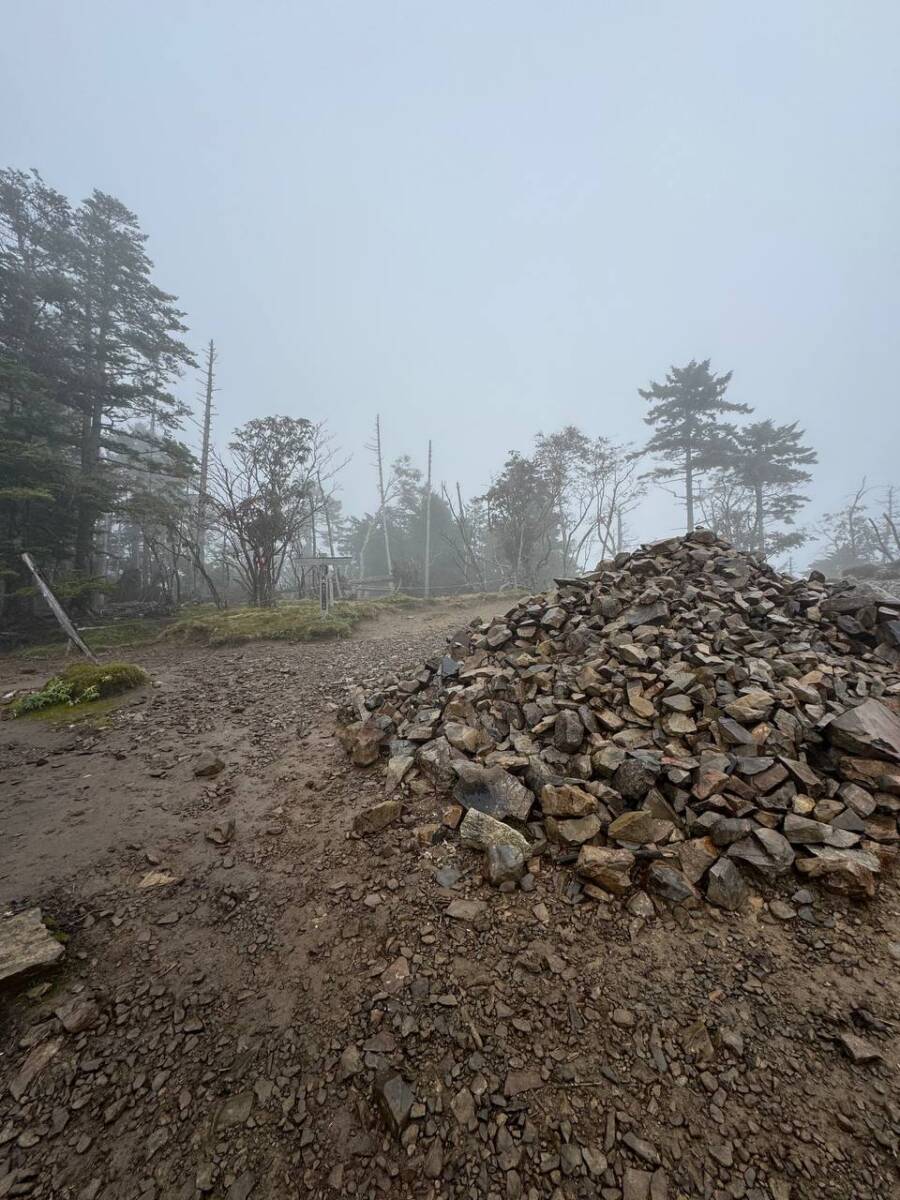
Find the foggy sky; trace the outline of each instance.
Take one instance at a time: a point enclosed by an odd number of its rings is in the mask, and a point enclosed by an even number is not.
[[[0,75],[3,165],[39,168],[49,182],[77,201],[96,186],[119,197],[139,214],[160,285],[180,296],[197,349],[212,335],[221,352],[216,436],[222,440],[243,419],[272,412],[327,420],[354,463],[344,476],[344,502],[351,511],[374,507],[375,477],[364,444],[380,411],[388,454],[410,453],[423,467],[427,438],[435,439],[435,480],[460,481],[469,495],[486,485],[510,448],[528,450],[533,433],[574,421],[589,433],[642,441],[647,433],[636,388],[694,356],[735,372],[730,397],[780,421],[799,419],[820,453],[811,517],[838,503],[865,472],[872,483],[900,482],[900,401],[897,384],[900,73],[900,7],[895,0],[756,2],[505,2],[196,0],[29,0],[4,6]],[[637,537],[661,536],[682,526],[683,515],[658,491],[632,522]],[[184,380],[181,394],[197,395],[195,380]]]

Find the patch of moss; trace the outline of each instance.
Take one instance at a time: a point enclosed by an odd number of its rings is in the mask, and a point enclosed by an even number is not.
[[[146,672],[141,668],[132,664],[117,662],[98,664],[86,662],[77,662],[69,665],[59,674],[50,679],[40,691],[28,695],[14,702],[10,709],[14,718],[34,712],[88,704],[114,696],[145,683],[148,678]]]
[[[37,710],[19,714],[21,720],[37,720],[53,724],[68,725],[88,723],[98,730],[108,727],[108,723],[105,718],[124,704],[124,695],[119,695],[92,701],[83,701],[73,705],[67,701]]]
[[[84,661],[72,663],[60,673],[58,677],[73,686],[73,695],[76,699],[90,689],[95,689],[101,699],[141,685],[148,681],[147,673],[137,665],[118,661],[96,664]]]
[[[216,646],[259,640],[311,641],[321,639],[346,637],[361,617],[352,606],[337,603],[330,614],[324,615],[315,601],[303,601],[266,609],[246,607],[224,610],[200,616],[193,615],[170,626],[162,633],[163,640],[194,641]]]
[[[438,604],[445,604],[449,607],[468,607],[474,602],[486,602],[501,598],[498,594],[463,595],[451,598],[433,597],[428,600],[397,593],[392,595],[366,601],[337,601],[327,615],[322,613],[318,602],[312,600],[283,603],[274,608],[264,609],[247,606],[222,610],[193,611],[191,615],[168,626],[161,634],[161,640],[197,642],[213,646],[231,645],[256,640],[278,640],[302,642],[348,637],[360,622],[373,619],[386,612],[409,609],[416,610]],[[514,603],[517,593],[503,593],[502,598]]]

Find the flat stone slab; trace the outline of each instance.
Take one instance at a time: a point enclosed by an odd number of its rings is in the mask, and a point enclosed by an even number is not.
[[[0,920],[0,981],[10,979],[36,968],[48,966],[56,962],[64,953],[64,946],[53,937],[41,921],[40,908],[33,908],[8,918]]]
[[[827,728],[828,735],[833,743],[854,753],[886,759],[900,763],[900,718],[878,700],[870,698],[856,707],[846,711],[833,720]]]

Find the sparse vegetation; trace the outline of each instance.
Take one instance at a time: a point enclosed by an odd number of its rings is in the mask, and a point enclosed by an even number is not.
[[[80,632],[85,642],[94,653],[123,649],[147,644],[156,640],[171,621],[167,618],[142,618],[126,621],[120,621]],[[23,648],[19,653],[28,659],[43,659],[58,655],[68,639],[61,630],[52,640]],[[212,606],[203,606],[202,612],[213,611]]]
[[[283,602],[277,608],[263,612],[243,606],[218,611],[213,605],[197,605],[188,610],[190,614],[176,620],[169,618],[145,618],[118,622],[80,632],[94,653],[144,646],[160,640],[185,640],[217,645],[260,639],[306,641],[344,637],[362,620],[373,619],[382,613],[405,609],[418,609],[435,605],[451,608],[508,599],[511,605],[522,592],[512,590],[501,592],[465,593],[450,597],[435,596],[427,600],[400,593],[370,601],[341,601],[336,603],[329,618],[323,618],[317,601]],[[18,653],[23,659],[40,660],[59,655],[67,640],[62,631],[54,640],[22,648]]]
[[[72,664],[59,674],[50,679],[41,690],[15,701],[11,707],[12,717],[19,717],[32,712],[43,711],[53,708],[79,706],[114,696],[145,683],[148,677],[145,671],[136,665],[120,662],[97,664],[84,662]]]
[[[471,604],[473,600],[488,599],[488,595],[425,600],[400,594],[369,601],[338,601],[326,616],[315,601],[303,601],[279,605],[275,608],[244,607],[219,611],[212,610],[180,620],[169,626],[162,633],[162,639],[203,642],[212,646],[232,644],[256,640],[281,640],[295,642],[305,642],[347,637],[361,621],[373,619],[386,612],[408,609],[418,609],[438,603],[456,606]]]

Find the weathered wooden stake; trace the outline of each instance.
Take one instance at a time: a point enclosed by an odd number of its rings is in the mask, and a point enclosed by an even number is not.
[[[98,661],[79,635],[69,618],[45,581],[28,553],[23,553],[21,557],[30,571],[40,591],[63,630],[74,645],[89,659],[94,663]]]

